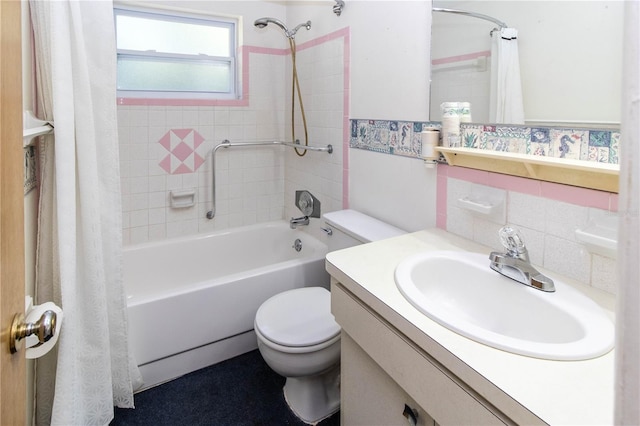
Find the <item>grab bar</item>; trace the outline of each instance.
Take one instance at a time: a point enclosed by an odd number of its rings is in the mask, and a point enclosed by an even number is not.
[[[321,152],[326,152],[330,155],[333,151],[333,146],[330,144],[325,147],[308,146],[297,143],[277,141],[236,142],[233,143],[225,139],[211,150],[212,172],[212,193],[211,210],[207,211],[206,218],[211,219],[215,218],[216,208],[216,184],[215,161],[215,154],[219,148],[258,146],[273,145],[280,145],[294,148],[302,150],[307,150]]]

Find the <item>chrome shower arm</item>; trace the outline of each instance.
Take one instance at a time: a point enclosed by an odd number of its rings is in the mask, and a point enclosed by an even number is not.
[[[311,28],[311,21],[307,21],[307,22],[299,24],[292,30],[291,30],[287,36],[290,38],[294,38],[296,36],[295,35],[300,28],[304,27],[308,30],[312,29]]]

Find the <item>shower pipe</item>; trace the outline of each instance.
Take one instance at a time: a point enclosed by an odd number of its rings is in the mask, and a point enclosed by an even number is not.
[[[481,14],[474,12],[467,11],[456,9],[433,7],[431,11],[437,12],[441,12],[457,14],[467,16],[473,17],[489,21],[494,23],[501,28],[507,28],[508,26],[507,24],[499,20],[488,15]]]
[[[278,145],[285,146],[303,150],[308,151],[326,152],[330,155],[333,151],[333,147],[330,143],[326,147],[306,146],[301,146],[297,140],[296,143],[277,141],[236,142],[233,143],[225,139],[211,150],[212,174],[212,195],[211,210],[208,211],[206,215],[207,219],[212,219],[215,217],[216,209],[216,189],[215,154],[219,148],[242,147]]]
[[[291,110],[291,129],[292,139],[296,139],[295,134],[295,105],[296,89],[298,96],[303,124],[305,144],[303,145],[308,146],[308,134],[306,117],[303,102],[297,71],[296,60],[296,47],[295,36],[298,30],[304,27],[309,31],[311,27],[311,21],[304,22],[296,26],[293,30],[289,30],[287,26],[281,21],[275,18],[265,17],[257,19],[253,24],[258,28],[264,28],[269,24],[274,24],[281,28],[284,32],[286,37],[288,38],[292,60],[292,87]],[[295,151],[298,156],[302,156],[306,155],[307,151],[300,152],[296,147]]]

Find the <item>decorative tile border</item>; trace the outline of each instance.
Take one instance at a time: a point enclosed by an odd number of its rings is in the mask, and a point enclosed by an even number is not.
[[[615,130],[595,129],[578,129],[550,127],[507,126],[463,123],[461,127],[462,143],[463,147],[578,160],[618,164],[619,156],[620,132]],[[383,153],[418,158],[421,154],[420,132],[427,127],[441,127],[440,122],[416,122],[381,120],[350,119],[350,147]]]

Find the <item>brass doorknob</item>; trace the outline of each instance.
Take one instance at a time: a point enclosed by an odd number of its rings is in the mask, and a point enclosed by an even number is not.
[[[39,320],[34,323],[25,323],[25,319],[24,314],[20,313],[16,314],[13,319],[10,332],[10,349],[11,353],[15,353],[20,349],[21,341],[24,338],[31,335],[36,335],[41,345],[52,338],[55,334],[57,314],[51,310],[47,310],[42,315]]]

